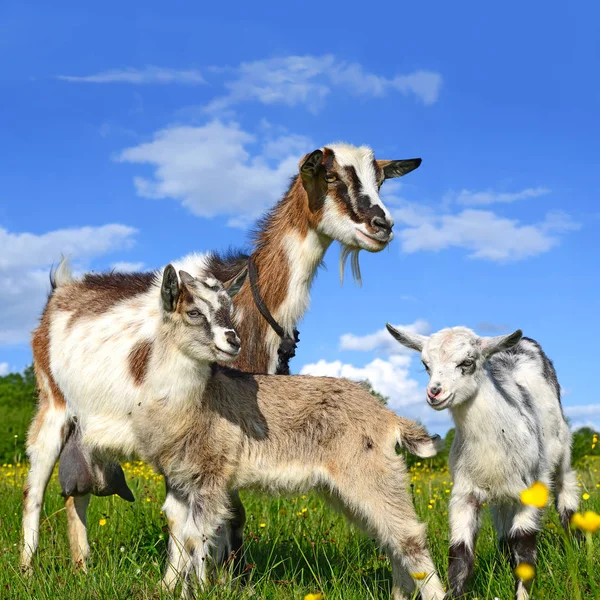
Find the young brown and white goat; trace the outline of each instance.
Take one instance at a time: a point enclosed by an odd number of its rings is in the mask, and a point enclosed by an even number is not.
[[[402,176],[418,167],[421,160],[376,160],[370,148],[333,144],[309,154],[301,161],[299,171],[283,198],[263,220],[256,235],[252,258],[258,269],[257,287],[266,305],[288,336],[293,336],[295,328],[308,308],[311,283],[328,247],[335,239],[351,250],[380,251],[391,241],[393,222],[377,193],[385,179]],[[38,364],[39,408],[30,429],[31,453],[36,454],[36,443],[52,449],[51,456],[59,452],[69,425],[65,415],[66,403],[56,384],[49,364],[50,318],[45,313],[33,341],[34,362]],[[237,327],[244,344],[235,366],[246,371],[274,373],[278,368],[280,338],[258,311],[248,281],[235,298]],[[85,514],[89,496],[66,497],[67,515],[75,559],[80,562],[86,557]],[[229,282],[247,267],[248,256],[241,254],[225,256],[214,254],[209,257],[197,257],[196,261],[221,281]],[[122,278],[121,284],[114,283],[116,297],[123,299],[145,293],[152,278],[152,274],[137,274]],[[237,498],[231,498],[237,507],[229,532],[228,551],[238,551],[241,545],[244,520],[243,507]],[[90,294],[105,298],[108,292],[100,290],[71,299],[71,311],[86,312],[86,303]],[[135,354],[135,363],[142,369],[147,357],[146,347],[140,345]],[[107,481],[104,489],[127,495],[120,481]],[[94,315],[101,315],[105,300],[93,299]],[[72,489],[78,489],[77,478],[69,478],[68,470],[77,467],[70,462],[66,469],[66,479],[72,479]],[[53,425],[53,419],[65,424],[65,431]],[[112,463],[112,472],[119,474],[118,465]],[[185,260],[188,270],[194,260]],[[79,490],[90,491],[83,484]],[[45,441],[39,442],[40,432]]]
[[[135,415],[149,404],[167,400],[174,406],[183,406],[196,400],[199,387],[206,378],[199,365],[208,371],[208,361],[231,361],[240,353],[240,343],[231,318],[232,305],[227,293],[213,277],[200,279],[194,284],[198,289],[192,295],[184,283],[193,281],[193,277],[182,270],[181,294],[173,265],[166,267],[164,276],[171,286],[161,285],[161,274],[133,275],[115,273],[106,275],[87,275],[81,280],[73,281],[63,263],[56,274],[55,288],[44,311],[41,324],[34,334],[34,366],[38,382],[42,417],[35,420],[29,432],[27,446],[31,464],[24,492],[23,519],[24,541],[22,565],[28,569],[38,544],[39,519],[45,489],[71,423],[76,420],[77,435],[88,456],[100,463],[102,459],[132,455],[136,450],[136,441],[132,426]],[[87,495],[73,498],[68,507],[71,549],[76,562],[84,561],[89,551],[85,527],[85,510],[89,499]],[[230,293],[236,293],[244,274],[230,286]],[[177,315],[166,320],[166,311]]]
[[[444,593],[427,549],[424,525],[418,521],[408,490],[408,477],[403,459],[395,453],[397,444],[422,457],[435,456],[438,436],[431,438],[423,427],[397,416],[358,384],[343,380],[297,376],[255,375],[216,365],[209,357],[219,347],[196,336],[193,343],[207,346],[204,355],[199,348],[192,352],[196,366],[194,381],[196,401],[181,403],[181,390],[165,386],[162,396],[133,410],[129,420],[134,434],[136,451],[165,475],[177,504],[167,501],[164,508],[178,549],[172,556],[164,583],[170,588],[183,576],[185,590],[191,568],[202,585],[206,579],[210,547],[230,511],[229,491],[256,486],[273,492],[319,490],[335,502],[387,550],[393,567],[394,599],[405,598],[404,592],[412,593],[417,586],[424,600],[442,599]],[[203,282],[181,271],[181,286],[177,294],[189,299],[184,309],[173,310],[174,302],[163,303],[164,334],[173,336],[172,345],[182,347],[180,322],[190,315],[189,306],[199,307],[206,298]],[[168,296],[177,287],[174,272],[166,270],[162,285]],[[186,385],[185,396],[191,400],[194,391]],[[214,319],[203,325],[212,329]],[[205,340],[218,337],[208,334]],[[88,433],[84,428],[84,444]]]

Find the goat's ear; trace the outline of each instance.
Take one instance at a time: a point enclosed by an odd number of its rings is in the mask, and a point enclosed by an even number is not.
[[[422,162],[422,158],[414,158],[416,159],[394,160],[378,160],[377,163],[382,168],[384,175],[384,179],[396,178],[401,177],[418,168]]]
[[[245,281],[248,273],[248,268],[246,267],[234,278],[227,288],[228,295],[232,298],[239,292]]]
[[[514,332],[507,335],[481,338],[481,350],[484,357],[486,358],[500,351],[506,350],[512,347],[518,343],[522,336],[522,330],[517,330]]]
[[[179,285],[176,271],[174,267],[170,264],[164,269],[161,290],[161,296],[163,308],[167,312],[173,312],[176,308],[179,295]]]
[[[187,272],[183,270],[179,270],[179,276],[181,280],[182,283],[189,286],[194,284],[194,277]]]
[[[318,149],[312,152],[304,157],[301,162],[300,167],[300,172],[304,180],[305,176],[309,177],[313,177],[317,175],[318,171],[322,164],[324,154],[322,150]]]
[[[322,150],[317,149],[305,157],[300,164],[300,173],[302,184],[308,196],[309,206],[310,212],[315,212],[322,206],[323,200],[327,192],[327,183],[323,175],[324,169],[322,162],[324,154]]]
[[[410,332],[406,330],[400,330],[395,328],[390,324],[386,322],[386,327],[389,332],[398,342],[404,346],[419,352],[421,352],[428,337],[422,335]]]

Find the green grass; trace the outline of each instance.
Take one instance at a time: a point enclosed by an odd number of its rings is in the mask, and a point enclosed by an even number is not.
[[[133,505],[116,498],[94,498],[89,512],[89,535],[92,546],[92,563],[88,574],[73,571],[70,562],[63,506],[55,476],[51,481],[44,508],[40,547],[33,577],[24,577],[18,569],[21,519],[21,490],[26,471],[25,466],[0,467],[0,599],[5,600],[86,600],[168,598],[158,587],[166,555],[166,520],[160,509],[165,495],[162,480],[137,462],[125,468],[137,500]],[[306,593],[321,591],[327,600],[390,599],[390,567],[374,544],[313,495],[287,498],[269,498],[258,493],[245,493],[243,497],[248,513],[247,536],[247,559],[255,599],[302,599]],[[534,598],[560,600],[600,598],[600,532],[593,540],[593,546],[566,552],[555,511],[549,509],[539,541],[538,575],[534,589]],[[413,467],[413,493],[417,510],[428,525],[430,548],[441,576],[445,579],[448,541],[447,510],[451,478],[445,470],[432,471],[424,464]],[[507,561],[499,555],[489,518],[486,514],[478,545],[471,599],[513,598],[513,577]],[[591,497],[582,504],[582,509],[600,513],[600,462],[589,461],[580,471],[582,487]],[[250,593],[225,585],[212,587],[204,597],[219,599],[250,597]]]

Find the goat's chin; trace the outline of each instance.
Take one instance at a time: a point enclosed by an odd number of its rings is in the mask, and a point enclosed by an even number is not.
[[[239,351],[234,352],[230,352],[223,350],[219,348],[215,348],[214,355],[215,353],[214,360],[223,363],[232,362],[236,360],[239,355]]]
[[[359,249],[374,253],[382,251],[389,243],[393,238],[393,234],[391,234],[387,237],[382,239],[375,236],[372,236],[364,232],[357,227],[354,231],[354,245]]]

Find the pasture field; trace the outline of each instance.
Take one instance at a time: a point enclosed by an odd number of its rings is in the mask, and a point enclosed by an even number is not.
[[[41,541],[33,577],[23,577],[18,568],[21,519],[21,491],[28,467],[24,463],[6,464],[0,467],[0,597],[4,600],[59,600],[156,599],[172,597],[160,591],[158,585],[166,556],[167,522],[161,511],[164,494],[163,479],[141,462],[125,464],[126,474],[137,500],[131,505],[117,498],[93,498],[89,513],[89,535],[92,548],[92,565],[86,575],[71,568],[66,531],[66,521],[55,473],[49,485],[41,529]],[[391,575],[388,562],[372,542],[314,495],[271,498],[256,492],[247,492],[243,496],[247,511],[247,560],[252,587],[241,591],[233,586],[216,585],[196,597],[222,600],[235,598],[302,599],[308,594],[323,593],[326,600],[389,600]],[[600,599],[600,532],[580,548],[566,547],[554,509],[549,509],[539,541],[538,575],[534,589],[534,598],[551,600]],[[447,510],[452,485],[447,469],[432,469],[426,460],[411,466],[413,496],[418,512],[428,525],[430,547],[442,578],[446,576],[448,539]],[[512,599],[513,579],[510,568],[497,549],[489,517],[486,513],[478,545],[471,599]],[[600,513],[600,460],[590,457],[579,468],[581,487],[587,499],[582,501],[582,509]]]

